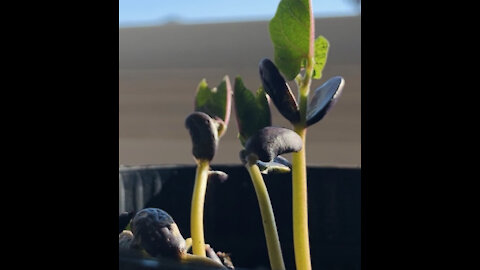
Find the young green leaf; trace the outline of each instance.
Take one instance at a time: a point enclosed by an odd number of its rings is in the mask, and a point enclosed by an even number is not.
[[[205,78],[198,84],[195,100],[195,111],[203,112],[209,115],[212,119],[220,118],[222,126],[221,132],[219,136],[223,135],[230,118],[231,103],[231,99],[232,91],[230,81],[228,76],[225,76],[220,84],[216,87],[212,89],[209,88]]]
[[[313,42],[313,27],[314,27],[309,0],[282,0],[279,4],[275,15],[271,20],[269,26],[270,35],[274,48],[274,61],[287,80],[293,80],[300,71],[302,64],[302,60],[313,58],[313,51],[310,47]]]
[[[328,54],[329,44],[328,40],[324,37],[323,36],[319,36],[315,41],[315,51],[314,56],[315,60],[313,78],[316,79],[320,79],[322,76],[322,71],[326,63]]]
[[[251,136],[258,130],[264,127],[271,125],[271,115],[270,110],[265,92],[260,86],[255,95],[245,87],[241,78],[240,77],[236,77],[234,85],[234,96],[235,110],[239,133],[239,138],[243,147],[247,139]]]

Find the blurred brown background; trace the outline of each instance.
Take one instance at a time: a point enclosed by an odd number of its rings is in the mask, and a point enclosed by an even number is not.
[[[196,87],[202,78],[206,78],[210,88],[218,85],[224,75],[229,75],[232,83],[236,75],[243,77],[246,86],[254,92],[261,84],[258,72],[258,64],[261,58],[266,57],[273,59],[273,49],[268,30],[268,21],[190,25],[172,24],[150,27],[120,28],[119,33],[119,165],[171,164],[195,164],[191,152],[191,143],[188,131],[184,126],[184,118],[192,112]],[[345,77],[345,86],[341,97],[336,105],[323,120],[308,129],[307,140],[307,164],[312,165],[325,165],[357,167],[361,166],[361,46],[361,16],[322,18],[316,20],[316,35],[324,35],[330,41],[330,49],[326,66],[321,80],[313,80],[312,91],[332,76],[339,75]],[[220,142],[219,148],[211,164],[239,164],[238,152],[242,149],[237,137],[236,119],[232,108],[232,116],[227,132]],[[289,123],[279,115],[275,107],[271,105],[273,125],[291,128]],[[296,94],[296,88],[292,86],[292,91]]]

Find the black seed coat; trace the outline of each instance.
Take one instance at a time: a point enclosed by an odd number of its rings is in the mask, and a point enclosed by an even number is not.
[[[134,238],[137,244],[143,248],[152,256],[159,256],[159,255],[172,258],[179,258],[181,254],[186,251],[185,241],[171,216],[166,212],[157,208],[147,208],[138,212],[132,220],[132,233],[134,234]]]
[[[259,68],[260,75],[263,87],[265,91],[270,97],[280,113],[293,124],[300,122],[300,114],[297,103],[288,85],[273,62],[266,58],[265,58],[260,61]]]
[[[295,132],[289,129],[277,127],[266,127],[261,129],[248,139],[245,145],[246,154],[253,153],[257,155],[259,160],[266,162],[270,162],[276,157],[284,153],[296,152],[301,150],[303,146],[303,142],[300,136]]]
[[[217,148],[218,140],[218,133],[217,128],[214,121],[211,117],[206,114],[202,112],[194,112],[187,117],[185,123],[186,128],[189,130],[193,146],[192,149],[192,153],[196,159],[205,159],[211,161],[215,154]]]

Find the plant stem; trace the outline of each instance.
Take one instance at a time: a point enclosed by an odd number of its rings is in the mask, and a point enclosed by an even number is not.
[[[299,97],[300,99],[299,106],[301,122],[294,126],[294,131],[302,138],[303,146],[301,150],[292,154],[292,190],[293,212],[293,227],[294,247],[296,266],[296,270],[311,270],[311,264],[309,240],[308,225],[308,209],[307,186],[306,159],[306,135],[307,131],[306,122],[306,117],[307,107],[313,69],[313,59],[309,59],[307,63],[305,75],[299,87]]]
[[[274,215],[269,196],[267,189],[260,171],[257,165],[254,163],[247,162],[245,165],[249,173],[253,183],[259,204],[264,229],[270,263],[272,270],[284,270],[285,268],[281,249]]]
[[[307,184],[305,146],[305,142],[306,128],[295,128],[295,131],[303,138],[303,146],[301,150],[292,154],[292,182],[293,180],[292,189],[293,211],[293,228],[294,246],[296,266],[296,270],[304,270],[311,269],[310,252],[309,242],[308,223],[307,188]]]
[[[203,223],[203,219],[204,203],[207,184],[209,165],[209,160],[198,160],[197,163],[196,175],[193,193],[192,197],[191,214],[191,230],[192,246],[193,254],[201,256],[206,257],[204,234]]]

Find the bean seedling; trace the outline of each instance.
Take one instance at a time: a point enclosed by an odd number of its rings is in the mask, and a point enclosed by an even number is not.
[[[185,124],[190,133],[193,145],[192,152],[197,164],[196,176],[192,198],[191,211],[191,228],[192,246],[193,254],[206,257],[203,223],[203,215],[205,195],[209,173],[210,162],[214,157],[217,147],[219,138],[225,134],[229,122],[231,106],[231,98],[232,92],[229,77],[225,76],[219,86],[212,89],[209,88],[205,79],[201,81],[197,89],[195,101],[195,112],[189,115],[186,119]]]
[[[307,127],[321,120],[336,102],[343,88],[344,82],[343,78],[338,76],[330,79],[316,90],[310,102],[308,102],[312,79],[321,79],[323,69],[326,63],[329,46],[328,40],[321,35],[315,40],[315,24],[311,0],[282,0],[279,4],[275,15],[269,23],[269,30],[274,49],[274,62],[268,59],[263,59],[259,65],[259,70],[265,92],[270,96],[275,106],[282,115],[292,123],[294,131],[301,137],[303,144],[301,150],[292,154],[292,190],[293,212],[293,231],[295,259],[297,270],[311,270],[311,265],[308,226],[307,191],[307,183],[305,146]],[[294,80],[298,88],[298,103],[281,73],[289,80]]]
[[[234,91],[235,110],[238,126],[240,141],[244,148],[240,153],[240,159],[250,175],[257,197],[261,213],[271,268],[277,270],[284,270],[285,267],[272,206],[268,192],[259,168],[259,163],[264,169],[264,173],[271,171],[291,171],[280,157],[281,154],[288,153],[301,150],[302,144],[302,140],[296,133],[291,130],[283,128],[271,126],[271,117],[267,98],[262,88],[259,88],[255,95],[245,87],[240,77],[236,77]]]
[[[273,270],[284,270],[285,268],[272,205],[261,173],[292,172],[293,233],[296,270],[312,270],[311,264],[308,225],[306,159],[306,138],[307,128],[320,121],[336,103],[344,87],[344,79],[339,76],[332,77],[314,91],[310,100],[309,95],[313,79],[321,79],[329,48],[329,41],[321,35],[315,39],[315,28],[311,0],[281,0],[274,16],[269,23],[269,31],[274,49],[274,61],[266,58],[260,60],[259,67],[261,85],[255,95],[245,87],[240,77],[236,77],[233,93],[230,84],[229,77],[225,76],[217,87],[210,89],[205,79],[199,83],[195,97],[194,112],[187,116],[184,124],[190,133],[192,144],[192,152],[197,166],[191,206],[191,238],[185,240],[181,235],[171,217],[161,210],[143,210],[137,213],[131,222],[132,231],[122,231],[119,241],[122,247],[140,245],[151,255],[161,254],[175,258],[183,262],[197,262],[221,268],[226,267],[214,254],[210,246],[205,243],[203,228],[203,215],[205,195],[209,176],[224,180],[228,177],[224,172],[210,171],[210,164],[217,150],[219,140],[226,132],[230,117],[231,97],[234,96],[235,109],[239,132],[238,137],[243,148],[240,152],[240,159],[250,175],[257,197],[262,217],[270,264]],[[272,126],[269,99],[281,114],[292,124],[293,130]],[[287,81],[294,81],[298,89],[298,97],[294,96]],[[292,153],[292,164],[280,155],[285,153]],[[191,244],[193,255],[185,252]],[[157,238],[151,238],[153,232]],[[124,213],[124,217],[131,217]]]

